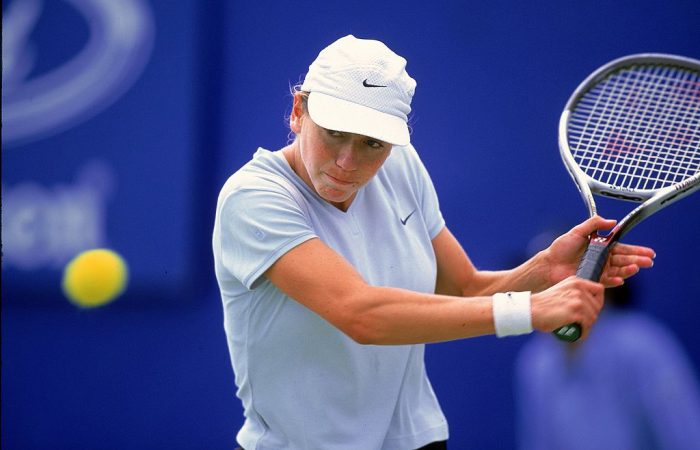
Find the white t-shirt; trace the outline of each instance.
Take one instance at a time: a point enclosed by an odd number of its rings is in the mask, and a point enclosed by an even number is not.
[[[303,242],[316,237],[346,258],[370,285],[398,287],[426,293],[435,292],[436,264],[431,240],[445,227],[434,187],[413,146],[396,147],[373,179],[360,190],[346,213],[323,200],[295,174],[280,151],[258,150],[253,159],[228,179],[219,196],[213,238],[215,269],[224,307],[225,327],[238,394],[243,404],[246,420],[236,439],[247,450],[287,449],[352,450],[410,450],[448,437],[447,424],[425,372],[424,345],[383,346],[358,344],[318,315],[281,292],[262,275],[283,254]]]

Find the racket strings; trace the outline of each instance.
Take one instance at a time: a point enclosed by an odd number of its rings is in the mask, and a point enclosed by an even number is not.
[[[655,91],[650,91],[648,85],[642,77],[624,79],[625,84],[609,85],[604,109],[613,115],[602,121],[598,120],[594,129],[594,135],[601,136],[601,132],[615,131],[607,139],[606,154],[614,158],[595,158],[594,170],[608,175],[610,184],[621,185],[621,175],[624,179],[637,172],[644,166],[636,147],[647,145],[652,151],[647,155],[649,160],[660,172],[659,176],[647,176],[647,185],[650,178],[660,183],[668,180],[674,174],[672,170],[678,158],[667,161],[662,156],[670,156],[656,151],[659,143],[664,141],[672,134],[677,134],[673,111],[668,107],[674,103],[669,101],[670,97],[653,98],[650,94],[655,94],[669,89],[658,89],[662,84],[657,83]],[[659,112],[666,122],[661,125],[662,139],[649,139],[650,135],[640,134],[639,119],[648,116],[651,112]],[[640,90],[640,86],[644,88],[640,95],[633,95]],[[655,111],[651,106],[655,101],[657,106]],[[625,168],[631,169],[625,172],[618,169]],[[637,189],[642,179],[638,178]],[[621,110],[620,106],[624,106],[626,110]],[[629,81],[635,81],[632,86]],[[683,151],[678,153],[685,156]],[[635,114],[628,114],[631,110]]]
[[[583,171],[593,178],[607,184],[628,189],[657,189],[676,184],[700,171],[700,74],[691,70],[667,65],[645,64],[622,69],[609,75],[581,97],[572,112],[568,126],[568,138],[572,154]]]

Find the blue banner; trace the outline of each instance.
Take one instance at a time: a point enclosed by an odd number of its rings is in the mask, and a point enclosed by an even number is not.
[[[209,220],[199,216],[198,197],[202,189],[198,177],[203,149],[196,148],[195,91],[196,64],[194,46],[193,2],[179,2],[160,13],[147,0],[76,0],[64,1],[14,0],[3,6],[2,189],[3,292],[3,302],[54,302],[61,297],[45,295],[60,292],[60,276],[67,261],[86,249],[107,247],[122,255],[130,268],[129,298],[148,297],[148,303],[165,298],[167,303],[184,299],[202,274],[192,255],[207,230]]]

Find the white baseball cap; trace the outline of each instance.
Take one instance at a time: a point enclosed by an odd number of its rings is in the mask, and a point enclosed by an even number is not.
[[[310,93],[308,99],[308,110],[312,120],[323,128],[364,135],[395,145],[406,145],[411,141],[407,122],[416,83],[406,72],[406,60],[392,51],[380,41],[359,39],[349,35],[336,41],[321,51],[315,61],[310,66],[300,90]]]

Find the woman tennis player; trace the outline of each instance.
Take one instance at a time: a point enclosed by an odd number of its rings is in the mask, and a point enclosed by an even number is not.
[[[581,223],[517,269],[494,272],[478,271],[445,224],[431,180],[410,140],[407,119],[416,83],[406,72],[406,61],[378,41],[345,36],[321,51],[294,95],[289,125],[296,138],[288,147],[275,151],[259,149],[248,163],[229,178],[219,195],[213,239],[215,266],[225,313],[225,326],[238,392],[245,411],[245,422],[236,439],[243,449],[404,450],[447,448],[448,426],[424,369],[424,344],[490,334],[505,336],[541,331],[546,333],[569,323],[580,323],[585,338],[602,305],[604,285],[618,285],[641,268],[652,266],[653,250],[641,246],[616,245],[599,283],[573,277],[580,257],[593,230],[611,228],[615,223],[596,216]]]

